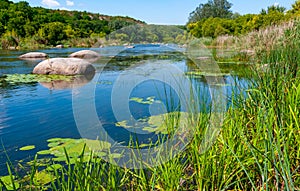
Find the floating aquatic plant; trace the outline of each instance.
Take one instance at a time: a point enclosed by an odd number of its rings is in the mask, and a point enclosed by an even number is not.
[[[126,120],[115,123],[116,127],[131,128],[139,128],[150,133],[163,134],[168,134],[176,129],[184,128],[179,126],[183,126],[189,123],[188,113],[184,112],[169,112],[171,113],[167,113],[159,115],[154,115],[147,118],[143,118],[136,121],[132,119],[130,120]]]
[[[131,101],[142,104],[148,104],[150,105],[154,103],[161,103],[161,101],[157,100],[155,100],[155,96],[149,96],[151,97],[147,97],[145,101],[143,98],[135,97],[130,98],[130,102]]]
[[[20,184],[16,181],[14,180],[15,178],[15,176],[11,175],[6,175],[8,176],[4,176],[0,178],[1,182],[3,183],[7,190],[15,190],[20,188]]]
[[[50,174],[47,170],[43,170],[41,171],[37,171],[34,176],[33,179],[34,184],[37,185],[46,185],[52,182],[56,179],[55,174],[54,176],[51,172]]]
[[[22,151],[26,151],[35,149],[35,146],[33,145],[30,145],[22,147],[18,150]]]
[[[21,84],[25,84],[41,82],[49,82],[62,80],[65,81],[71,81],[74,77],[74,76],[56,75],[47,75],[29,74],[7,74],[2,77],[1,76],[0,85],[6,83],[11,84],[9,85]]]
[[[83,153],[84,157],[83,157],[85,161],[88,161],[92,151],[93,155],[97,157],[107,156],[109,152],[111,145],[109,142],[102,141],[96,140],[82,139],[60,138],[54,138],[48,140],[48,145],[49,149],[47,150],[43,150],[36,153],[39,155],[54,155],[53,159],[54,161],[65,162],[67,161],[67,157],[69,157],[70,161],[70,163],[75,163],[82,153]],[[114,158],[118,158],[121,156],[120,155],[116,153],[111,153],[113,154],[109,154],[110,157]],[[66,152],[67,154],[69,156],[66,156]]]

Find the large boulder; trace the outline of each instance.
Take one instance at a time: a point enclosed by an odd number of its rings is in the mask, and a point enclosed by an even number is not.
[[[68,56],[71,57],[80,58],[84,59],[99,58],[100,56],[101,55],[97,53],[97,52],[89,50],[83,50],[76,52],[71,54],[71,55]]]
[[[53,59],[48,59],[41,62],[33,69],[33,73],[36,74],[49,74],[68,75],[83,75],[88,74],[95,73],[95,69],[92,64],[85,60],[84,60],[77,58],[51,58]]]
[[[19,57],[19,58],[24,59],[37,59],[42,58],[46,58],[49,56],[45,53],[39,52],[31,52],[24,54],[20,56]]]

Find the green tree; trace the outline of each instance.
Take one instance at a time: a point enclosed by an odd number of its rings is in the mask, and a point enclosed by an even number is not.
[[[292,8],[289,12],[289,13],[294,14],[300,15],[300,0],[297,0],[292,6]]]
[[[2,23],[0,21],[0,36],[2,36],[2,35],[5,31],[5,29]]]
[[[69,38],[73,38],[77,36],[77,32],[73,29],[71,25],[67,25],[64,31],[68,39]]]
[[[9,20],[10,19],[9,14],[7,10],[1,10],[0,13],[0,22],[5,26],[6,26]]]
[[[7,24],[7,30],[10,31],[14,31],[16,32],[18,36],[25,37],[25,33],[24,24],[25,24],[24,22],[25,18],[21,16],[16,16],[18,17],[10,18],[10,19]]]
[[[28,22],[24,25],[25,35],[26,37],[30,37],[34,35],[36,32],[36,30],[34,26],[29,22]]]
[[[285,7],[277,5],[278,6],[275,5],[270,6],[268,7],[268,11],[267,12],[269,13],[273,12],[277,12],[284,13],[286,9]]]
[[[42,42],[45,44],[55,45],[60,42],[58,41],[64,40],[68,37],[67,36],[65,32],[65,27],[63,23],[57,22],[46,23],[41,29],[40,28],[37,37],[38,35],[38,41]]]
[[[11,4],[14,2],[7,0],[0,0],[0,9],[8,9],[10,5]]]
[[[196,9],[196,10],[191,13],[190,14],[188,23],[196,22],[202,20],[202,19],[206,19],[211,17],[216,18],[214,17],[225,18],[230,18],[232,15],[232,11],[230,10],[232,6],[233,5],[226,0],[210,0],[205,4],[200,4]]]

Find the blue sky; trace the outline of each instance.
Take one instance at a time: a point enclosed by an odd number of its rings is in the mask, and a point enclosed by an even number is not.
[[[79,10],[110,15],[114,15],[129,16],[146,22],[150,24],[186,24],[190,12],[192,12],[201,3],[205,3],[209,0],[138,0],[27,0],[31,6],[40,6],[48,8],[59,9]],[[240,14],[253,13],[259,13],[262,8],[266,8],[271,5],[278,4],[287,8],[290,9],[295,0],[228,0],[233,4],[232,11],[242,13]],[[18,2],[20,0],[13,0],[14,2]]]

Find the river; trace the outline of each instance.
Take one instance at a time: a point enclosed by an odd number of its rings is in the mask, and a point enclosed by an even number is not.
[[[21,160],[28,161],[32,159],[37,151],[47,149],[47,140],[51,138],[80,138],[85,136],[83,127],[78,124],[80,116],[92,115],[89,110],[85,111],[84,107],[89,107],[83,102],[82,108],[78,109],[78,105],[74,106],[74,102],[79,103],[78,99],[88,99],[93,101],[98,119],[109,136],[117,142],[129,143],[130,135],[138,133],[138,140],[142,143],[146,143],[151,139],[155,139],[155,132],[129,130],[116,125],[116,123],[130,118],[139,119],[168,112],[186,110],[178,106],[181,101],[181,95],[178,91],[182,86],[178,88],[180,82],[184,85],[183,91],[189,91],[187,86],[188,81],[202,95],[201,99],[208,108],[210,104],[210,92],[213,87],[222,86],[225,93],[226,100],[231,100],[233,90],[237,90],[239,86],[244,87],[247,82],[245,78],[227,65],[220,66],[222,73],[216,76],[221,77],[224,84],[209,84],[209,80],[203,72],[200,76],[199,68],[184,53],[185,49],[158,45],[138,45],[133,48],[128,48],[121,46],[116,46],[92,49],[100,54],[101,58],[93,62],[96,69],[96,74],[85,79],[70,83],[61,82],[51,83],[32,83],[0,84],[0,137],[1,141],[0,152],[0,175],[6,172],[6,163],[9,159],[14,163]],[[21,60],[17,57],[28,51],[0,51],[0,77],[3,78],[7,74],[29,74],[41,60]],[[47,53],[50,58],[59,57],[65,57],[74,52],[81,50],[81,48],[66,48],[62,49],[55,49],[35,50]],[[20,151],[19,148],[27,145],[34,145],[35,149],[27,151]],[[96,138],[90,134],[83,138]],[[226,101],[227,108],[231,101]],[[90,122],[86,121],[87,127]]]

